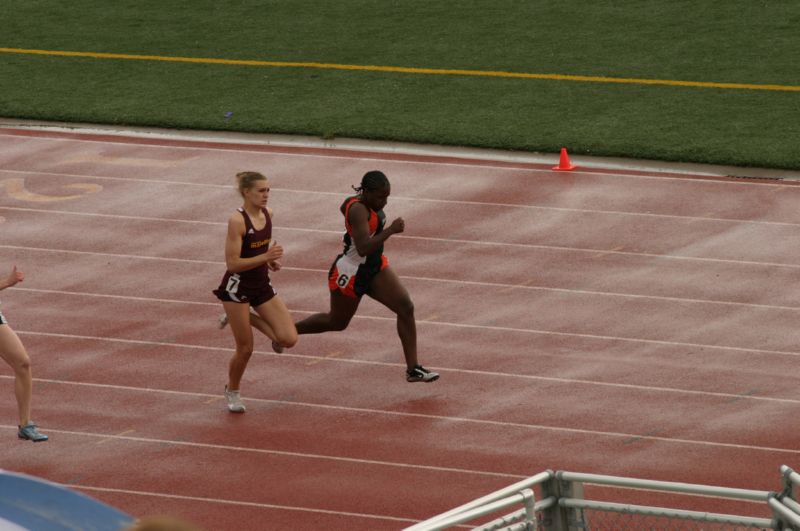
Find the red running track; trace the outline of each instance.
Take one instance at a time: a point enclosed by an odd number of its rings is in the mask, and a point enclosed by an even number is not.
[[[607,170],[554,172],[541,165],[387,153],[0,129],[0,268],[16,263],[28,275],[24,283],[3,293],[4,312],[31,352],[35,370],[34,417],[52,441],[36,445],[14,440],[13,380],[7,368],[0,372],[2,467],[61,482],[137,516],[170,513],[212,530],[273,529],[397,530],[547,468],[768,490],[777,490],[779,465],[797,466],[800,450],[792,425],[799,407],[798,340],[800,261],[800,188],[793,183]],[[366,170],[383,169],[393,183],[387,217],[404,216],[408,231],[389,240],[386,253],[411,293],[416,307],[421,361],[443,374],[439,383],[408,385],[391,314],[367,300],[347,332],[305,337],[287,354],[274,355],[262,337],[243,381],[246,415],[228,414],[221,396],[233,339],[214,325],[221,308],[210,292],[222,276],[225,220],[239,204],[232,175],[247,168],[265,172],[271,179],[276,238],[286,249],[284,269],[272,279],[296,318],[327,308],[326,270],[339,249],[342,225],[338,204]],[[698,510],[727,510],[724,502],[707,497],[693,502]],[[741,510],[763,517],[763,507],[753,504]]]

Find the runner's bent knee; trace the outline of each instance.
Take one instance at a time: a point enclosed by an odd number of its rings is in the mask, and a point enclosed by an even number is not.
[[[298,340],[298,336],[296,332],[294,334],[288,335],[278,336],[278,343],[287,348],[291,348],[291,347],[295,346]]]
[[[246,343],[241,343],[237,342],[236,347],[236,352],[237,356],[249,358],[252,354],[254,350],[254,346],[252,342]]]
[[[414,305],[410,297],[403,297],[396,301],[392,304],[391,309],[400,317],[405,317],[409,318],[414,316]]]
[[[24,349],[19,349],[13,348],[8,355],[2,356],[17,374],[25,374],[31,371],[31,363],[30,358]]]
[[[26,355],[19,358],[14,358],[9,360],[9,364],[12,368],[15,374],[18,376],[26,377],[30,375],[31,371],[31,365],[30,358]]]
[[[30,358],[26,355],[16,363],[16,368],[17,372],[24,373],[28,373],[31,369],[31,365]]]

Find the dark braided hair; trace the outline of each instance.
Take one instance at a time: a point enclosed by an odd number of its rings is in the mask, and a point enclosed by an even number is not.
[[[361,183],[358,187],[352,186],[355,191],[360,194],[366,191],[373,191],[380,190],[388,186],[389,186],[389,180],[383,172],[377,170],[373,170],[366,173],[362,178]]]

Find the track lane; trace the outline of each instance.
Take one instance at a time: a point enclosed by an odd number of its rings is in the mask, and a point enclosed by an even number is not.
[[[449,377],[456,399],[444,401],[440,385],[411,400],[401,379],[373,394],[346,380],[360,358],[379,382],[393,382],[402,367],[391,320],[380,309],[370,305],[346,334],[306,338],[307,353],[280,358],[260,353],[251,373],[256,382],[270,381],[276,367],[292,375],[252,398],[258,416],[290,408],[299,421],[286,441],[329,442],[307,436],[321,408],[332,427],[347,422],[391,446],[428,458],[540,470],[548,467],[756,488],[773,488],[773,472],[792,455],[791,442],[777,429],[795,398],[793,318],[798,302],[784,286],[797,283],[797,246],[775,244],[795,241],[797,187],[787,183],[760,183],[596,171],[554,175],[540,167],[433,158],[286,149],[262,150],[225,146],[203,154],[203,144],[94,139],[90,142],[1,135],[4,194],[0,192],[4,229],[1,252],[35,258],[27,290],[9,291],[5,307],[26,343],[54,374],[147,384],[159,381],[174,389],[176,373],[201,371],[203,364],[185,369],[187,355],[222,368],[194,375],[193,386],[215,388],[226,358],[206,349],[176,345],[227,345],[226,335],[207,326],[218,310],[203,303],[206,287],[182,280],[163,286],[160,297],[146,290],[147,280],[190,270],[215,284],[221,259],[208,241],[221,241],[219,213],[197,205],[237,200],[229,186],[231,167],[271,168],[281,241],[303,261],[280,275],[291,307],[302,313],[326,304],[319,273],[338,249],[336,204],[363,171],[381,166],[395,185],[389,216],[403,214],[418,233],[395,239],[390,253],[413,293],[430,360],[444,360],[455,369]],[[37,364],[37,383],[48,406],[38,410],[52,426],[67,418],[71,403],[88,399],[58,377],[44,378]],[[147,399],[130,398],[143,390],[88,387],[105,403],[131,401],[119,418],[147,424]],[[423,518],[494,489],[484,477],[463,499],[423,482],[409,490],[440,494]],[[416,418],[417,438],[400,439],[391,432],[378,432],[388,411]],[[114,216],[85,223],[67,215],[15,210],[32,206]],[[176,413],[148,424],[167,433],[198,419]],[[350,445],[380,456],[384,448],[345,430],[342,454]],[[209,518],[227,519],[208,502],[175,499],[161,507],[203,506]],[[173,478],[175,491],[197,489],[201,479],[190,475]],[[500,278],[505,286],[470,286],[437,281],[437,277],[488,283]],[[327,378],[314,389],[296,385],[309,371]],[[581,424],[631,429],[600,434],[572,427]],[[57,459],[30,465],[48,474],[61,474]],[[230,436],[212,418],[198,421],[218,437]],[[69,422],[116,426],[118,421],[90,416]],[[711,435],[725,437],[727,446],[696,444]],[[69,290],[94,292],[98,284],[110,298],[71,294]],[[140,506],[142,494],[120,495],[121,503]],[[487,305],[477,314],[467,311],[476,295]],[[168,326],[178,305],[184,330]],[[703,331],[688,329],[701,316],[711,316]],[[58,245],[95,254],[63,256]],[[482,427],[448,440],[451,429]],[[319,260],[307,260],[320,245],[330,245]],[[350,409],[332,410],[321,406],[343,400]],[[645,327],[647,314],[670,322]],[[302,207],[318,209],[321,216],[308,220]],[[132,364],[108,363],[115,351]],[[626,321],[618,324],[606,316],[620,310]],[[124,219],[120,216],[168,218],[185,221]],[[77,332],[84,332],[83,339],[45,334]],[[436,305],[451,296],[462,308]],[[143,248],[153,259],[109,255],[135,255]],[[512,408],[514,402],[533,405],[522,413]],[[727,396],[691,395],[680,388]],[[472,268],[476,257],[494,267]],[[15,445],[13,449],[32,456],[30,446]],[[530,320],[519,316],[532,306],[536,313]],[[127,279],[108,283],[109,271]],[[552,330],[532,329],[530,323],[553,326]],[[483,393],[497,398],[482,403],[476,398]],[[8,378],[0,378],[0,387],[10,392]],[[274,423],[256,428],[269,435]],[[184,220],[206,221],[200,229]],[[358,358],[338,359],[357,349]],[[497,434],[486,436],[485,428],[496,426]],[[295,524],[313,521],[306,513]],[[530,289],[539,280],[547,290]],[[50,277],[50,285],[31,280]]]

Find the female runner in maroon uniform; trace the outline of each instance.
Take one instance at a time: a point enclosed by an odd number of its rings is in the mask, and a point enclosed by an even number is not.
[[[48,441],[48,436],[39,432],[36,425],[30,420],[30,412],[32,392],[32,379],[30,359],[22,343],[17,335],[11,328],[4,316],[0,312],[0,357],[8,363],[15,372],[15,393],[18,406],[18,412],[19,416],[18,437],[36,442]],[[0,280],[0,290],[10,287],[24,280],[24,274],[14,266],[11,272],[7,278]]]
[[[240,413],[246,411],[240,396],[240,382],[254,347],[251,324],[273,340],[273,348],[277,351],[293,346],[297,340],[297,332],[287,308],[281,299],[277,296],[270,283],[269,271],[279,271],[283,250],[281,246],[272,243],[272,210],[266,208],[269,192],[268,180],[262,174],[255,172],[242,172],[237,174],[238,189],[245,202],[229,219],[225,248],[227,270],[218,289],[213,292],[222,302],[225,312],[220,325],[230,324],[236,344],[236,351],[229,364],[229,380],[224,392],[230,411]],[[251,316],[251,307],[255,314]]]
[[[390,184],[385,174],[379,171],[370,171],[365,174],[359,187],[353,187],[358,195],[347,198],[340,208],[345,220],[344,250],[335,260],[329,272],[330,308],[329,313],[318,313],[296,323],[298,334],[309,334],[344,330],[357,310],[362,296],[366,294],[383,304],[397,315],[397,329],[402,345],[407,366],[406,377],[407,382],[431,382],[438,379],[440,375],[422,367],[417,361],[416,329],[413,304],[407,291],[383,254],[383,244],[391,235],[404,232],[404,220],[398,217],[385,229],[385,215],[383,211],[390,193]]]

